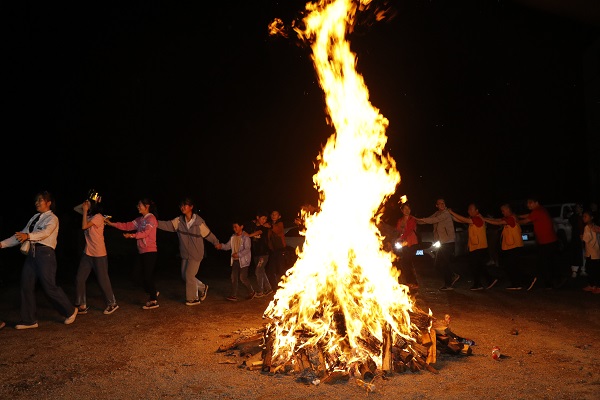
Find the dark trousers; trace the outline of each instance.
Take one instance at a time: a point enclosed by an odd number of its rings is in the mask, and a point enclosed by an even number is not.
[[[416,274],[415,263],[415,254],[417,247],[416,245],[408,247],[403,247],[402,250],[400,265],[401,267],[401,271],[400,282],[407,284],[412,284],[417,285],[418,283]]]
[[[157,291],[155,283],[155,268],[157,261],[157,252],[148,252],[139,254],[138,260],[140,264],[142,275],[142,281],[144,290],[149,296],[149,300],[157,300]]]
[[[588,279],[590,286],[600,287],[600,259],[591,259],[591,257],[587,257],[585,263],[586,271],[588,275]]]
[[[501,254],[501,258],[502,266],[505,271],[511,286],[514,287],[520,287],[524,282],[524,269],[522,253],[523,247],[517,247],[512,249],[502,250]]]
[[[468,252],[468,260],[469,270],[472,276],[473,280],[473,287],[481,287],[483,283],[487,284],[491,283],[491,277],[487,269],[487,262],[489,258],[488,248],[483,248]]]
[[[451,286],[453,278],[454,273],[451,267],[451,261],[453,260],[455,253],[455,242],[443,243],[437,252],[435,262],[435,267],[437,271],[441,274],[444,280],[444,285],[448,287]]]
[[[286,259],[286,249],[279,249],[271,252],[269,258],[269,262],[267,265],[267,274],[270,281],[272,287],[277,287],[279,282],[287,270]]]
[[[57,262],[54,249],[50,247],[39,245],[33,245],[31,250],[27,256],[22,270],[21,279],[21,319],[24,324],[33,324],[37,322],[36,313],[36,302],[35,289],[36,281],[38,279],[45,293],[48,297],[53,307],[64,317],[69,317],[74,313],[75,309],[62,289],[56,285]]]
[[[551,243],[538,245],[538,261],[537,265],[538,271],[538,275],[542,278],[543,282],[547,288],[552,288],[558,283],[562,276],[560,257],[561,256],[560,251],[559,242],[557,241]]]

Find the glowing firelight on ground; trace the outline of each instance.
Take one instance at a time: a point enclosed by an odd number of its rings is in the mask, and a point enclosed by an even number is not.
[[[358,7],[366,8],[371,1],[325,0],[307,4],[303,30],[294,28],[299,37],[311,45],[313,62],[326,99],[326,108],[335,132],[329,139],[318,159],[320,168],[313,178],[320,197],[317,213],[305,214],[305,242],[296,263],[283,279],[274,298],[263,315],[270,319],[269,328],[276,335],[273,344],[273,365],[281,365],[292,359],[295,352],[307,346],[316,346],[322,350],[328,368],[350,368],[353,363],[371,359],[381,368],[382,354],[364,344],[374,339],[382,342],[386,333],[393,339],[413,340],[411,333],[415,328],[409,321],[413,303],[406,286],[398,284],[398,273],[392,264],[392,253],[383,250],[383,239],[376,225],[380,207],[396,190],[401,178],[392,157],[385,153],[387,120],[370,104],[368,90],[362,78],[355,69],[356,57],[351,51],[345,35],[351,28]]]

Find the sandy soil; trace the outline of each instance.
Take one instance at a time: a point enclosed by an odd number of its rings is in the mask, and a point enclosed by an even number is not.
[[[420,308],[432,310],[435,317],[451,316],[453,332],[476,341],[472,356],[438,355],[435,367],[440,373],[423,372],[397,374],[387,379],[376,378],[369,393],[355,381],[315,385],[299,382],[294,375],[272,375],[238,368],[244,358],[217,351],[218,347],[245,332],[261,328],[265,322],[261,316],[271,298],[263,298],[233,303],[225,300],[229,287],[226,266],[205,264],[205,280],[210,286],[208,298],[200,306],[190,307],[183,303],[184,287],[178,276],[176,262],[163,270],[157,280],[161,292],[159,309],[147,311],[140,309],[146,297],[117,261],[111,259],[113,286],[121,308],[112,315],[105,317],[99,289],[92,276],[88,282],[90,314],[79,316],[73,325],[65,326],[40,290],[38,294],[39,329],[17,331],[19,295],[18,284],[14,279],[4,280],[0,297],[0,316],[8,325],[0,331],[0,399],[34,398],[57,399],[153,399],[176,398],[225,399],[347,399],[353,398],[460,399],[464,398],[565,399],[597,399],[600,395],[600,296],[580,291],[582,282],[573,279],[566,288],[559,290],[534,289],[530,292],[511,292],[504,290],[505,282],[487,292],[470,292],[468,280],[462,278],[455,292],[438,292],[439,282],[429,265],[424,264],[420,269],[421,288],[415,297]],[[63,275],[59,282],[69,296],[73,298],[73,285]],[[492,346],[499,346],[504,357],[498,361],[491,358]],[[21,265],[11,266],[17,271]]]

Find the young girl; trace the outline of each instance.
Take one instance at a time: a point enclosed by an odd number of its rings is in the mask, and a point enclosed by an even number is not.
[[[143,288],[150,298],[142,308],[147,310],[160,307],[157,300],[159,292],[156,290],[154,272],[157,260],[157,249],[156,234],[158,223],[155,213],[156,205],[150,198],[143,198],[137,203],[137,208],[141,216],[130,222],[112,222],[107,219],[106,224],[123,231],[135,231],[135,233],[123,233],[124,238],[134,239],[137,241],[138,259],[141,265],[143,278]]]
[[[598,242],[598,228],[594,222],[594,214],[590,211],[585,211],[582,217],[585,225],[581,239],[584,243],[585,251],[585,266],[588,277],[588,285],[582,289],[585,291],[589,291],[595,294],[600,294],[600,246]]]
[[[104,233],[105,219],[102,213],[102,209],[99,196],[94,199],[90,198],[74,208],[78,212],[82,214],[82,221],[81,226],[84,231],[85,240],[86,244],[81,258],[76,277],[76,304],[79,314],[86,314],[89,309],[86,300],[86,282],[92,269],[95,271],[98,284],[103,292],[106,305],[104,314],[108,315],[119,309],[114,294],[108,273],[108,260],[104,237]]]

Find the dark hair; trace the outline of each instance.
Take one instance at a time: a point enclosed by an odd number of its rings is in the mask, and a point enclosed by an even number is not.
[[[256,213],[256,217],[261,217],[263,216],[268,218],[269,216],[267,212],[263,210],[258,210]]]
[[[40,197],[46,201],[51,203],[50,206],[50,210],[54,212],[56,211],[56,203],[54,199],[54,196],[48,191],[41,191],[36,194],[35,199],[37,200],[38,197]]]
[[[157,213],[157,209],[156,205],[153,200],[147,197],[144,197],[139,200],[142,204],[143,204],[149,207],[149,212],[153,214],[154,216],[158,218]]]
[[[90,215],[101,214],[103,213],[103,208],[102,203],[91,199],[87,199],[90,203],[89,213]]]
[[[190,197],[183,197],[180,201],[180,206],[186,205],[191,206],[195,206],[193,199]]]
[[[403,210],[406,206],[410,207],[410,204],[407,202],[403,203],[400,206],[400,210]]]

